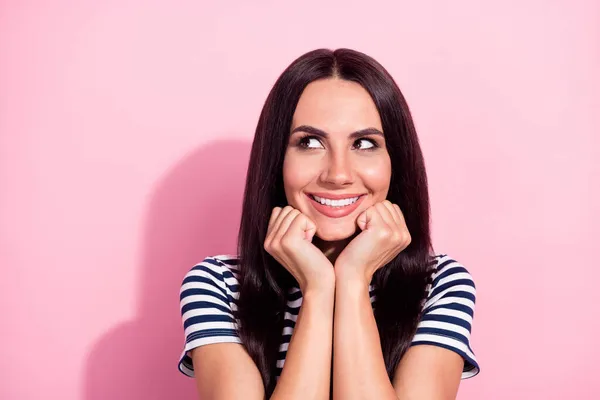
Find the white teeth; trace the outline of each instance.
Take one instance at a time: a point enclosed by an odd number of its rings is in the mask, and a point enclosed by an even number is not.
[[[316,196],[313,195],[313,198],[318,202],[324,205],[325,205],[333,207],[342,207],[355,203],[358,199],[360,197],[354,197],[345,199],[335,200],[323,198]]]

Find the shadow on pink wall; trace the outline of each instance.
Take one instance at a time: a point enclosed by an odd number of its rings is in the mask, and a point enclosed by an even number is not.
[[[136,318],[113,327],[100,338],[87,358],[84,389],[84,400],[113,400],[190,399],[197,398],[194,381],[178,372],[177,365],[184,340],[179,310],[179,288],[185,273],[205,256],[235,252],[237,235],[250,143],[242,141],[217,141],[196,150],[172,168],[159,182],[150,200],[144,230],[144,238],[141,248],[140,285],[130,290],[139,290]]]

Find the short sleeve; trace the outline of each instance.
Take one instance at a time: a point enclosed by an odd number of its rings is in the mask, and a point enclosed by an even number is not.
[[[460,355],[464,361],[462,379],[470,378],[478,374],[480,369],[470,343],[470,339],[475,307],[476,295],[475,284],[469,272],[461,264],[445,255],[437,256],[438,262],[423,313],[411,345],[419,345],[423,344],[443,347]]]
[[[180,292],[180,306],[185,336],[185,344],[178,366],[180,371],[190,377],[194,377],[194,368],[189,352],[193,349],[204,345],[216,343],[241,343],[237,330],[231,306],[232,298],[228,282],[235,278],[227,268],[225,264],[214,258],[209,257],[191,269],[186,275],[183,281]]]

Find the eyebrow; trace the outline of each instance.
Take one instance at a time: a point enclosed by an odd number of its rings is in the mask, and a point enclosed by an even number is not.
[[[307,125],[301,125],[292,130],[291,134],[301,131],[307,133],[327,139],[329,137],[328,133],[320,129]],[[370,135],[384,136],[384,134],[379,130],[375,128],[368,128],[352,132],[348,137],[352,139],[357,139],[365,136]]]

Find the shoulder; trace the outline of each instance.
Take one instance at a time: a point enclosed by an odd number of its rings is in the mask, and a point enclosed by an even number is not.
[[[239,260],[237,256],[233,255],[216,255],[207,257],[202,261],[194,265],[187,275],[208,274],[220,278],[229,278],[239,276]]]
[[[238,257],[227,255],[219,255],[206,258],[192,267],[186,275],[181,286],[180,295],[180,307],[186,341],[180,361],[179,366],[180,371],[189,376],[194,376],[194,367],[190,351],[198,347],[214,343],[242,343],[237,333],[237,324],[234,317],[235,303],[239,295],[238,290]]]
[[[214,255],[206,258],[192,267],[186,274],[182,283],[181,294],[191,287],[196,287],[201,284],[215,286],[219,288],[233,293],[237,292],[239,275],[239,261],[237,256],[233,255]]]
[[[476,375],[479,371],[479,366],[471,346],[470,339],[475,307],[475,283],[470,273],[461,263],[445,254],[435,255],[436,262],[426,303],[411,345],[431,345],[441,347],[459,354],[464,360],[462,378],[468,378]]]
[[[426,307],[440,298],[450,296],[463,298],[475,303],[476,287],[475,282],[471,274],[463,264],[446,254],[439,254],[435,256],[435,264]]]

